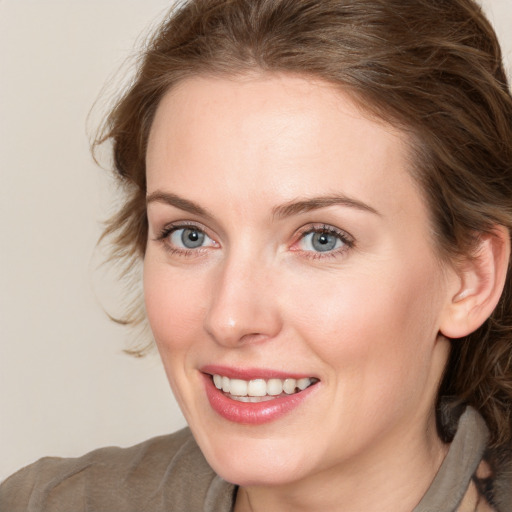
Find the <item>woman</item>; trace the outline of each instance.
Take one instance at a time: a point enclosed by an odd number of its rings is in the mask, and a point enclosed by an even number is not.
[[[512,222],[512,101],[502,66],[500,50],[492,29],[472,0],[194,0],[182,3],[160,27],[144,54],[136,80],[111,113],[100,141],[112,140],[116,172],[126,187],[127,201],[107,228],[117,253],[132,263],[143,259],[145,310],[170,383],[191,429],[125,449],[104,448],[78,459],[44,459],[6,480],[0,493],[1,510],[171,510],[260,511],[295,510],[400,511],[511,510],[510,464],[512,377],[510,241]]]

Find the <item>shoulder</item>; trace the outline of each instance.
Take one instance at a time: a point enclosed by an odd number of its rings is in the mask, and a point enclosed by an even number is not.
[[[205,460],[188,429],[184,429],[174,434],[157,437],[128,448],[110,447],[98,449],[78,458],[44,458],[12,475],[0,487],[0,509],[12,512],[27,511],[63,512],[88,510],[137,511],[143,510],[162,511],[168,509],[169,505],[183,503],[191,504],[189,510],[201,510],[207,494],[218,478]],[[197,500],[197,508],[192,502]]]
[[[490,468],[489,475],[485,475],[481,482],[488,500],[495,508],[499,512],[507,512],[511,510],[512,498],[512,447],[509,446],[498,449],[490,450],[485,454]]]

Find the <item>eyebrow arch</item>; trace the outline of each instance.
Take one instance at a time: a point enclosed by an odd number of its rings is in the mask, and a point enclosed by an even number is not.
[[[167,204],[192,214],[199,215],[208,218],[212,218],[212,215],[206,210],[197,204],[174,194],[158,190],[146,196],[146,206],[153,202],[157,202]]]
[[[282,218],[304,213],[314,210],[336,205],[349,207],[375,214],[380,216],[379,212],[370,206],[358,200],[341,195],[333,195],[331,196],[322,196],[299,200],[294,200],[278,206],[274,208],[272,212],[274,217]],[[191,201],[174,194],[157,190],[146,197],[146,205],[155,202],[164,203],[190,213],[202,216],[208,218],[214,218],[206,209]]]
[[[285,217],[305,213],[314,210],[336,205],[348,207],[363,211],[369,212],[376,215],[381,216],[379,212],[372,207],[361,201],[342,195],[333,195],[331,196],[324,196],[314,197],[302,200],[295,200],[276,207],[273,210],[274,217]]]

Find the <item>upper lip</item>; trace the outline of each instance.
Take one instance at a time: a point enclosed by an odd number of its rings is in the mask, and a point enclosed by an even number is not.
[[[264,379],[266,380],[274,378],[283,380],[289,378],[299,379],[302,378],[312,378],[316,376],[302,372],[290,372],[266,368],[247,368],[217,365],[206,365],[200,368],[201,372],[212,375],[219,375],[234,379],[250,380],[257,379]]]

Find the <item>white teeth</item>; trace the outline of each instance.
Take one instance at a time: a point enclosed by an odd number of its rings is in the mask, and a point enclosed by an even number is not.
[[[218,390],[222,388],[222,382],[223,378],[219,375],[214,375],[213,378],[214,383]]]
[[[231,379],[230,382],[229,389],[229,393],[233,395],[240,396],[246,396],[248,393],[248,385],[247,381],[242,380],[238,379]]]
[[[307,378],[302,378],[297,380],[297,387],[301,390],[303,390],[307,388],[311,383],[311,379]]]
[[[283,389],[283,382],[279,379],[270,379],[267,383],[267,393],[274,396],[279,395],[282,393]]]
[[[227,377],[223,376],[222,379],[222,390],[227,393],[231,392],[230,391],[230,379]]]
[[[260,403],[259,402],[272,400],[275,398],[274,397],[266,395],[262,397],[244,396],[238,396],[230,395],[231,399],[242,402]]]
[[[249,381],[248,386],[247,393],[249,396],[260,397],[267,395],[267,389],[266,381],[262,379],[257,379]]]
[[[297,379],[289,378],[284,380],[280,379],[270,379],[267,381],[263,379],[255,379],[248,381],[240,379],[231,379],[225,376],[217,375],[213,375],[213,381],[216,388],[228,394],[235,400],[246,402],[254,402],[269,399],[282,394],[283,392],[289,395],[296,393],[297,391],[303,391],[311,385],[317,382],[317,378],[305,378]]]
[[[292,394],[295,392],[296,384],[297,383],[296,379],[291,379],[291,378],[285,380],[283,386],[283,391],[287,394]]]

